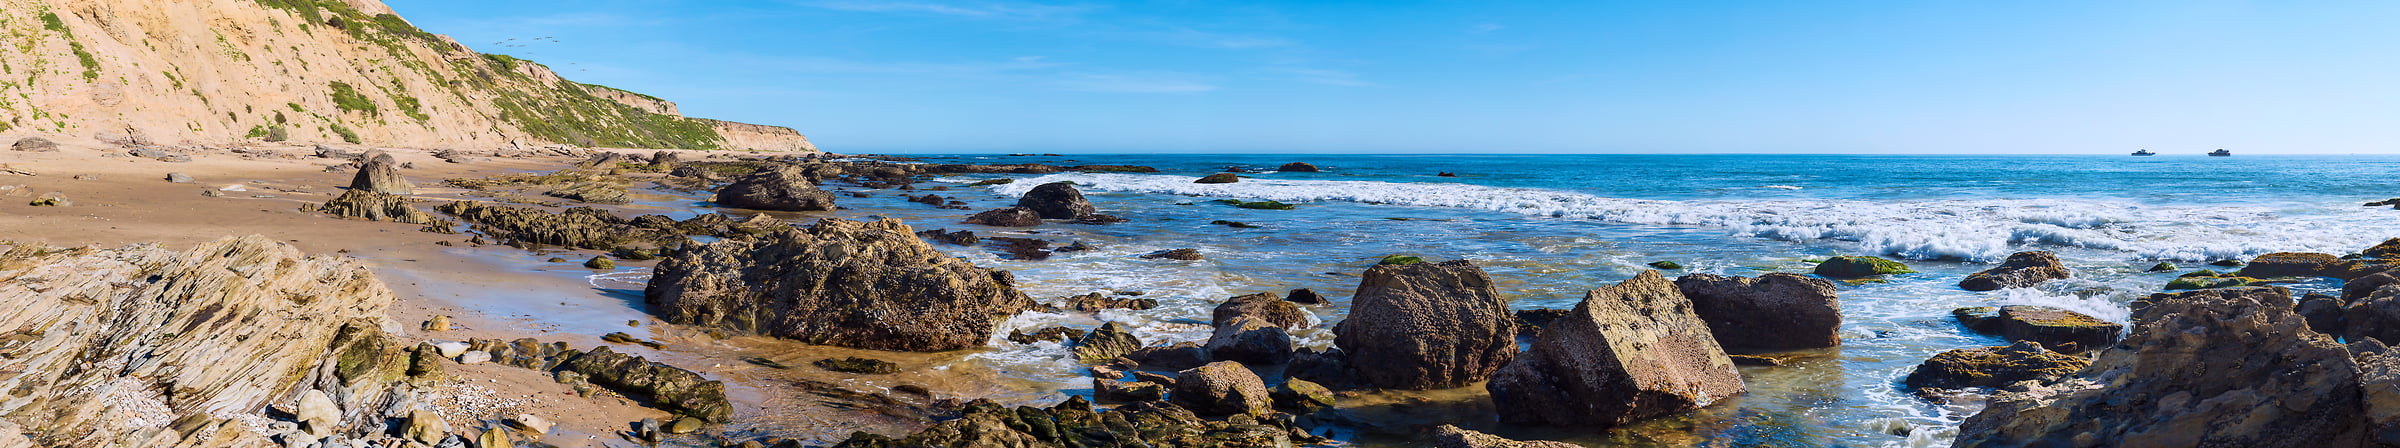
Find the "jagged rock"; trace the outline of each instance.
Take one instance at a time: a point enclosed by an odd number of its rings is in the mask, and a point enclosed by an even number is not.
[[[1095,208],[1071,182],[1054,182],[1035,187],[1023,195],[1016,204],[1016,207],[1032,210],[1043,219],[1057,219],[1066,220],[1077,219],[1096,214]]]
[[[1651,417],[1693,410],[1746,391],[1739,372],[1710,334],[1707,324],[1691,311],[1693,305],[1657,271],[1647,271],[1623,283],[1591,291],[1568,315],[1553,322],[1527,353],[1500,369],[1487,385],[1503,423],[1567,426],[1616,426]]]
[[[1160,304],[1157,300],[1145,298],[1122,298],[1110,296],[1097,292],[1066,298],[1066,309],[1081,312],[1095,312],[1112,309],[1147,310],[1155,308]]]
[[[1337,402],[1334,393],[1324,386],[1302,379],[1292,378],[1270,391],[1270,397],[1277,408],[1304,414],[1336,406]]]
[[[2306,320],[2293,312],[2289,292],[2278,288],[2233,288],[2155,295],[2134,302],[2134,333],[2115,347],[2101,352],[2081,374],[2100,383],[1994,396],[1985,410],[1967,419],[1956,441],[1961,448],[2009,446],[2078,446],[2101,442],[2122,446],[2209,446],[2288,447],[2343,446],[2354,444],[2363,425],[2359,371],[2348,349],[2332,338],[2306,329]]]
[[[1239,417],[1215,421],[1203,419],[1191,411],[1156,401],[1135,402],[1101,413],[1080,397],[1073,397],[1048,409],[1030,407],[1006,408],[983,400],[967,403],[959,416],[898,439],[860,432],[834,446],[838,448],[973,447],[1098,447],[1135,446],[1212,448],[1297,446],[1325,442],[1282,420]]]
[[[2400,259],[2400,238],[2392,238],[2362,251],[2360,255],[2368,258],[2379,259]]]
[[[1029,227],[1041,225],[1041,218],[1039,214],[1030,209],[1022,207],[1009,207],[979,213],[966,219],[962,223],[1002,227]]]
[[[1143,255],[1139,258],[1148,259],[1164,259],[1184,261],[1195,261],[1204,259],[1203,254],[1196,249],[1188,248],[1180,248],[1182,249],[1165,250]]]
[[[1025,333],[1013,329],[1007,340],[1022,344],[1029,344],[1044,341],[1059,341],[1063,343],[1070,343],[1085,336],[1086,332],[1076,329],[1059,326],[1054,326],[1038,330],[1033,333]]]
[[[1194,183],[1203,184],[1227,184],[1239,182],[1240,178],[1237,174],[1231,173],[1216,173],[1204,177],[1195,181]]]
[[[670,171],[678,167],[682,164],[681,158],[677,153],[669,151],[657,151],[652,154],[649,163],[653,169],[664,171]]]
[[[1829,259],[1815,267],[1813,273],[1828,278],[1849,279],[1894,274],[1915,273],[1904,264],[1875,256],[1842,256]]]
[[[1304,289],[1295,289],[1286,294],[1285,300],[1294,303],[1306,305],[1319,305],[1331,303],[1331,302],[1312,290],[1303,288]]]
[[[422,324],[420,330],[431,332],[437,332],[450,331],[452,328],[452,317],[447,315],[437,315]]]
[[[1242,317],[1254,317],[1272,325],[1288,329],[1298,329],[1306,327],[1309,321],[1308,313],[1292,302],[1279,299],[1274,293],[1261,293],[1234,297],[1216,307],[1212,312],[1211,326],[1225,327],[1235,319]]]
[[[2047,251],[2027,251],[2012,254],[1999,266],[1972,274],[1959,283],[1960,288],[1971,291],[1990,291],[2011,288],[2027,288],[2047,281],[2068,278],[2072,275],[2054,253]]]
[[[1319,168],[1311,164],[1303,162],[1293,162],[1282,165],[1277,171],[1282,172],[1305,173],[1313,173],[1320,172]]]
[[[715,202],[726,207],[760,210],[793,211],[815,211],[834,210],[835,200],[833,195],[820,189],[802,173],[788,169],[773,169],[759,172],[739,178],[718,191]]]
[[[2330,335],[2341,335],[2347,332],[2344,320],[2344,310],[2342,301],[2338,297],[2316,294],[2311,294],[2304,297],[2294,310],[2305,318],[2311,330]]]
[[[1197,367],[1210,361],[1208,351],[1198,343],[1185,342],[1172,345],[1140,348],[1124,355],[1123,358],[1134,362],[1143,369],[1160,370],[1182,370]]]
[[[1380,264],[1365,271],[1346,319],[1334,328],[1336,345],[1347,354],[1351,366],[1362,378],[1378,387],[1390,389],[1423,390],[1455,387],[1483,380],[1516,356],[1515,324],[1487,274],[1470,261],[1458,260],[1440,263]]]
[[[980,346],[991,337],[997,323],[1035,304],[1014,286],[1014,277],[1005,271],[982,268],[942,253],[915,236],[911,228],[895,220],[866,223],[829,217],[805,229],[784,230],[750,239],[732,239],[686,247],[660,262],[644,294],[650,309],[668,322],[766,334],[815,344],[898,351],[942,351]]]
[[[363,219],[373,221],[388,221],[412,224],[434,224],[438,221],[430,215],[409,206],[410,200],[405,197],[362,189],[352,189],[317,207],[319,211],[332,215],[345,218]]]
[[[19,140],[10,146],[13,151],[27,152],[55,152],[59,150],[59,145],[48,139],[40,137],[27,137]]]
[[[1902,381],[1906,387],[1922,396],[1931,396],[1925,389],[1959,389],[1973,387],[1996,389],[2022,381],[2055,382],[2072,374],[2089,364],[2088,360],[2048,350],[2038,343],[2019,341],[2015,345],[1950,350],[1936,355],[1917,367]]]
[[[384,194],[404,196],[413,194],[414,185],[405,179],[390,160],[390,156],[385,155],[381,158],[370,159],[363,164],[354,177],[350,189],[354,191],[361,190]]]
[[[649,404],[662,410],[714,422],[727,422],[732,408],[725,398],[723,385],[720,381],[707,380],[696,373],[669,365],[649,361],[641,357],[617,353],[603,345],[559,365],[559,369],[581,373],[592,383],[636,397],[646,397]]]
[[[2387,283],[2349,304],[2343,311],[2341,317],[2342,337],[2353,341],[2371,338],[2389,343],[2400,342],[2400,284]]]
[[[1103,361],[1126,355],[1142,348],[1142,342],[1121,324],[1116,322],[1109,322],[1077,339],[1071,353],[1079,359],[1090,361]]]
[[[1285,364],[1290,360],[1292,352],[1292,340],[1283,328],[1251,316],[1240,316],[1221,326],[1216,327],[1206,346],[1212,359],[1239,362],[1247,365],[1268,366]]]
[[[44,206],[51,207],[59,207],[72,206],[72,202],[62,192],[44,193],[28,203],[29,205],[40,207]]]
[[[400,346],[381,330],[395,297],[367,268],[343,257],[306,257],[292,247],[261,236],[218,239],[181,252],[148,245],[119,248],[58,248],[15,242],[0,253],[0,321],[9,323],[0,337],[0,356],[13,374],[0,376],[0,390],[16,391],[0,404],[0,415],[37,416],[41,446],[114,447],[178,446],[183,432],[166,431],[178,417],[220,409],[259,410],[303,396],[305,390],[346,390],[333,405],[356,408],[389,396],[388,385],[399,378],[405,362]],[[269,437],[244,428],[221,427],[203,447],[266,446]],[[146,404],[155,412],[136,411]],[[323,421],[313,409],[308,416]]]
[[[2050,307],[2026,305],[2010,305],[1998,308],[1984,307],[1972,307],[1953,310],[1952,315],[1971,330],[1981,333],[1997,335],[2012,341],[2030,341],[2068,353],[2079,353],[2106,347],[2116,342],[2123,326],[2072,311]]]
[[[1559,309],[1531,309],[1516,311],[1513,315],[1521,336],[1533,337],[1538,338],[1549,324],[1559,318],[1567,315],[1571,310]]]
[[[1174,403],[1201,415],[1238,415],[1261,416],[1272,411],[1271,395],[1261,379],[1241,364],[1229,361],[1219,361],[1177,373],[1175,385],[1170,397]]]
[[[1146,382],[1131,382],[1094,378],[1094,395],[1096,400],[1106,403],[1124,403],[1162,400],[1166,396],[1167,386]]]
[[[1730,277],[1711,274],[1692,274],[1675,280],[1678,289],[1692,304],[1695,313],[1707,323],[1714,337],[1725,350],[1740,353],[1756,353],[1830,347],[1840,345],[1839,329],[1842,316],[1835,286],[1831,281],[1788,273],[1769,273],[1756,278]]]
[[[1434,447],[1439,448],[1582,448],[1578,445],[1549,441],[1519,441],[1461,428],[1446,424],[1435,428],[1433,435]]]
[[[632,200],[626,185],[610,182],[578,182],[544,192],[544,195],[587,203],[602,204],[628,204]]]
[[[2367,441],[2373,446],[2400,446],[2400,354],[2378,340],[2365,339],[2350,343],[2348,347],[2359,370],[2359,380],[2364,411],[2363,415]]]

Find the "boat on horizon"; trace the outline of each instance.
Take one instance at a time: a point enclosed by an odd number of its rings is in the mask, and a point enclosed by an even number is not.
[[[2130,155],[2135,156],[2154,156],[2156,153],[2149,151],[2145,149],[2140,149]]]
[[[2232,155],[2232,153],[2225,149],[2218,149],[2214,151],[2207,154],[2208,156],[2213,157],[2228,157]]]

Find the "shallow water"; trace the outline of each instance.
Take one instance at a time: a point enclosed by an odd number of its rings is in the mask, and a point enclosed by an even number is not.
[[[987,247],[940,247],[983,266],[1012,270],[1030,295],[1046,300],[1095,291],[1135,292],[1163,301],[1155,310],[1021,315],[1006,324],[1015,329],[1125,322],[1147,343],[1205,340],[1210,308],[1231,295],[1312,288],[1335,302],[1313,310],[1322,324],[1294,332],[1302,346],[1326,346],[1362,270],[1387,254],[1473,259],[1489,271],[1514,309],[1571,307],[1587,290],[1630,278],[1652,261],[1673,260],[1694,271],[1738,275],[1808,271],[1814,258],[1863,253],[1906,259],[1920,273],[1841,288],[1845,343],[1788,366],[1742,368],[1751,392],[1698,412],[1610,430],[1504,427],[1495,422],[1481,388],[1348,397],[1344,407],[1379,424],[1336,435],[1362,446],[1415,446],[1417,423],[1450,423],[1515,436],[1623,446],[1945,446],[1964,410],[1937,406],[1902,392],[1896,382],[1918,363],[1940,351],[2002,342],[1966,332],[1947,317],[1955,306],[2045,303],[2123,323],[2126,301],[2155,291],[2175,274],[2141,272],[2161,260],[2186,264],[2279,251],[2349,253],[2400,233],[2400,211],[2357,206],[2400,194],[2386,178],[2400,162],[2396,157],[1801,156],[1367,156],[1143,155],[1054,157],[928,156],[927,162],[1130,164],[1159,167],[1164,173],[957,177],[918,185],[950,191],[871,191],[872,198],[840,198],[844,210],[827,214],[778,214],[803,223],[821,216],[900,218],[918,229],[970,229],[983,236],[1023,236],[1096,245],[1099,251],[1059,254],[1046,261],[1007,261]],[[990,348],[960,355],[945,368],[990,372],[1007,402],[1044,403],[1090,392],[1087,373],[1056,344],[1018,345],[995,338]],[[1051,181],[1076,181],[1101,211],[1135,221],[1103,226],[1054,223],[1031,229],[998,229],[956,223],[970,212],[910,203],[902,194],[955,196],[979,210],[1008,206],[1024,190]],[[1957,280],[2017,250],[2056,250],[2079,277],[2026,290],[1977,293],[1956,289]],[[1316,163],[1325,173],[1258,173],[1237,184],[1199,185],[1192,179],[1233,166],[1268,171],[1289,160]],[[705,211],[704,198],[663,193],[642,204],[659,209]],[[1297,210],[1248,210],[1207,202],[1219,198],[1289,201]],[[1137,255],[1188,246],[1206,253],[1204,261],[1142,260]],[[638,289],[639,273],[629,269],[610,278],[621,289]],[[965,183],[996,177],[1018,178],[1012,184],[966,188]],[[1238,220],[1264,228],[1235,230],[1210,221]]]

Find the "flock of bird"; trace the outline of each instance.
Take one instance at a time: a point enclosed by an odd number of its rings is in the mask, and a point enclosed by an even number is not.
[[[535,38],[527,39],[520,43],[518,38],[511,38],[501,41],[492,43],[495,46],[505,48],[524,48],[533,43],[561,43],[557,38],[550,36],[544,36]],[[532,52],[524,52],[526,56],[530,57],[536,54]],[[572,66],[577,65],[576,63],[570,62],[565,65]],[[588,71],[588,69],[579,69],[575,71]]]

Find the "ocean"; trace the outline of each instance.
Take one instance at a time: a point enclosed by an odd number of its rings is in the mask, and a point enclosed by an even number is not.
[[[1842,287],[1843,346],[1805,354],[1790,366],[1741,368],[1751,392],[1697,412],[1613,429],[1514,428],[1497,424],[1480,387],[1448,391],[1367,394],[1344,402],[1366,421],[1333,434],[1359,446],[1419,446],[1413,424],[1439,421],[1510,436],[1615,446],[1946,446],[1973,400],[1944,407],[1904,392],[1898,382],[1919,363],[1943,350],[2004,344],[1999,338],[1969,333],[1948,317],[1956,307],[2013,304],[2055,305],[2121,323],[2129,320],[2125,302],[2157,291],[2177,273],[2144,272],[2162,260],[2194,269],[2207,262],[2284,251],[2351,253],[2400,234],[2400,210],[2359,204],[2400,196],[2391,175],[2400,164],[2393,156],[2121,156],[1642,155],[1239,155],[914,156],[927,163],[1142,164],[1162,170],[1155,174],[1082,173],[951,177],[917,185],[946,191],[866,191],[871,198],[841,198],[842,218],[898,218],[920,230],[939,228],[1090,244],[1098,250],[1058,254],[1045,261],[1008,260],[991,247],[939,246],[978,265],[1012,270],[1027,293],[1045,300],[1093,292],[1138,292],[1163,304],[1147,311],[1112,310],[1093,315],[1030,313],[1006,323],[1012,329],[1128,323],[1146,343],[1206,341],[1210,309],[1232,295],[1311,288],[1334,302],[1312,309],[1319,323],[1293,333],[1302,346],[1328,346],[1361,271],[1386,255],[1473,260],[1489,272],[1514,309],[1571,308],[1586,291],[1630,278],[1660,260],[1685,266],[1664,274],[1807,272],[1817,260],[1840,255],[1880,255],[1906,262],[1920,273]],[[938,194],[966,202],[977,211],[1003,207],[1037,184],[1073,181],[1103,213],[1132,219],[1112,225],[1048,224],[1027,230],[959,224],[968,213],[909,202],[904,194]],[[961,358],[1027,392],[1002,399],[1038,405],[1090,392],[1088,373],[1057,344],[1014,344],[996,337],[989,348]],[[2077,276],[2032,289],[1972,293],[1955,287],[1961,278],[2022,250],[2055,250]],[[652,200],[652,207],[707,213],[704,196]],[[1291,210],[1244,209],[1211,202],[1216,199],[1273,200],[1297,205]],[[1139,254],[1196,247],[1206,261],[1143,260]],[[1194,178],[1231,169],[1251,170],[1239,184],[1194,184]],[[596,286],[638,289],[638,270],[599,277]],[[1275,173],[1287,161],[1321,166],[1321,173]],[[2302,290],[2335,288],[2329,281],[2289,285]],[[970,187],[971,182],[1006,177],[1014,183]],[[1215,221],[1239,221],[1259,228],[1231,228]],[[825,214],[789,214],[803,223]]]

